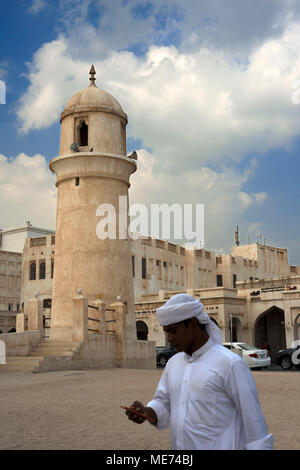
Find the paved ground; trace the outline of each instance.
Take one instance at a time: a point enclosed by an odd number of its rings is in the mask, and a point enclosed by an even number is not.
[[[148,423],[137,425],[129,421],[119,405],[130,405],[136,398],[146,403],[151,397],[163,370],[102,369],[91,371],[61,371],[36,374],[16,372],[0,372],[0,449],[113,449],[118,450],[169,449],[169,431],[159,432]],[[276,449],[300,449],[300,408],[299,404],[300,370],[253,371],[262,408],[269,430],[274,436]]]

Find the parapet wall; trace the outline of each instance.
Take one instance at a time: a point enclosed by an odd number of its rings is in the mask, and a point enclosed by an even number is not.
[[[39,344],[40,340],[40,331],[36,330],[34,331],[28,331],[20,333],[11,333],[1,334],[1,340],[5,342],[6,346],[6,356],[25,356],[29,355],[32,350]]]

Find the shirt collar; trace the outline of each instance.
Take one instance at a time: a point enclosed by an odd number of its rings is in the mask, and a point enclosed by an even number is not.
[[[208,351],[215,343],[211,338],[209,338],[206,343],[192,354],[192,356],[191,356],[186,353],[185,354],[185,359],[189,362],[193,362]]]

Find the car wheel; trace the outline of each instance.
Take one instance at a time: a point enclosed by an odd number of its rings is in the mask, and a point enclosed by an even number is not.
[[[290,357],[286,356],[285,356],[281,358],[279,362],[280,366],[284,369],[291,369],[293,365],[292,361],[291,361]]]
[[[163,356],[160,356],[159,360],[159,364],[164,367],[166,365],[167,361],[167,360],[166,356],[162,355]]]

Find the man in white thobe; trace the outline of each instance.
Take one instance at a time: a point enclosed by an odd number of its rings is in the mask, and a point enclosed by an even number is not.
[[[166,304],[157,310],[158,319],[167,334],[167,338],[179,352],[168,361],[152,400],[145,406],[139,402],[134,402],[126,413],[131,420],[141,424],[145,419],[134,414],[134,410],[148,417],[160,431],[170,427],[171,435],[171,450],[236,450],[273,449],[273,435],[268,433],[266,423],[261,411],[254,379],[250,370],[241,358],[222,346],[222,338],[220,329],[204,312],[201,302],[185,294],[178,294],[169,299]]]

